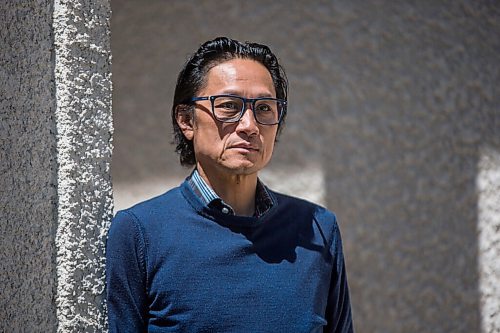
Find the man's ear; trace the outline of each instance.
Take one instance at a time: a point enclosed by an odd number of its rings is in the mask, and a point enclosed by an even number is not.
[[[177,123],[186,139],[190,141],[192,140],[194,135],[193,130],[194,126],[193,111],[191,107],[186,105],[178,105],[176,108],[176,119]]]

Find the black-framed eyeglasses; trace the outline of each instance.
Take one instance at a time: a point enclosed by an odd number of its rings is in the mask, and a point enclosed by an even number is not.
[[[247,103],[250,103],[252,112],[257,123],[264,125],[278,125],[286,112],[287,101],[270,97],[250,98],[246,98],[234,95],[212,95],[214,96],[195,97],[191,99],[191,102],[206,100],[210,100],[214,118],[222,122],[233,123],[239,122],[246,110]]]

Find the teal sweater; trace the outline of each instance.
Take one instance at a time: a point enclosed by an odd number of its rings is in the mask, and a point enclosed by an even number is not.
[[[106,269],[107,293],[110,332],[309,332],[352,332],[352,321],[340,234],[334,214],[321,207],[306,201],[269,191],[276,204],[261,217],[229,216],[203,205],[185,181],[180,187],[123,211],[118,212],[112,223],[108,236]]]

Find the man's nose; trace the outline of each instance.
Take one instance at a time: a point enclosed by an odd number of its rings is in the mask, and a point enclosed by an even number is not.
[[[247,135],[257,134],[259,131],[258,123],[256,122],[253,111],[252,110],[251,105],[247,104],[245,108],[244,112],[238,124],[237,129],[239,131],[241,131],[247,133]]]

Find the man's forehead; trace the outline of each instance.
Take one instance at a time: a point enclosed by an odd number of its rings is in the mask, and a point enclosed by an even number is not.
[[[251,76],[255,77],[260,76],[267,78],[271,78],[271,75],[266,67],[258,61],[250,59],[244,59],[236,58],[218,64],[214,66],[208,71],[207,76],[214,76],[214,74],[221,77],[229,77],[234,78],[246,76],[247,77]]]
[[[247,89],[254,88],[262,90],[261,94],[266,95],[273,95],[275,90],[271,75],[265,66],[255,60],[247,59],[233,59],[217,65],[210,69],[207,75],[205,88],[225,89],[224,93],[231,93],[232,90],[235,93],[241,92],[243,88]]]

